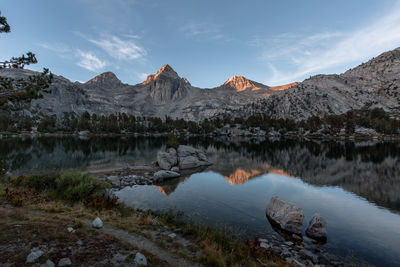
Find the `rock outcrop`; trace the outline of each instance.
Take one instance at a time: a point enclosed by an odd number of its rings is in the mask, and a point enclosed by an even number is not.
[[[166,152],[159,151],[157,154],[157,161],[160,168],[166,170],[170,170],[172,167],[177,165],[178,163],[177,151],[173,148],[169,148]]]
[[[296,234],[301,236],[303,224],[304,216],[302,209],[296,205],[292,203],[282,200],[277,197],[272,197],[268,205],[266,210],[266,214],[269,220],[274,224],[275,224],[285,231]]]
[[[307,236],[318,241],[326,241],[327,237],[326,222],[320,214],[316,213],[317,214],[314,214],[309,223],[309,225],[306,231]]]
[[[166,152],[161,152],[161,151],[157,153],[157,162],[160,168],[164,170],[170,170],[176,172],[180,170],[191,169],[203,166],[208,166],[213,164],[207,159],[206,155],[203,151],[194,148],[190,146],[183,145],[179,145],[177,149],[173,148],[169,148]]]

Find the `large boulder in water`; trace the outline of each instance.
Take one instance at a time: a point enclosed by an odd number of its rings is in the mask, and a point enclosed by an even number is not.
[[[171,168],[172,167],[178,164],[178,161],[177,152],[174,148],[170,148],[165,152],[161,152],[161,151],[157,153],[157,162],[160,168],[166,170],[170,170]]]
[[[282,200],[277,197],[272,197],[268,205],[266,210],[266,214],[269,220],[273,223],[279,226],[282,230],[300,235],[302,234],[302,231],[304,216],[302,209],[296,205],[292,203]]]
[[[195,168],[203,166],[208,166],[213,164],[208,161],[208,160],[204,152],[202,151],[189,146],[181,145],[177,148],[178,154],[179,169],[188,169]]]
[[[326,222],[320,214],[316,213],[317,214],[314,214],[310,221],[308,228],[306,230],[306,235],[313,239],[314,239],[318,241],[326,241],[327,237],[326,224]]]

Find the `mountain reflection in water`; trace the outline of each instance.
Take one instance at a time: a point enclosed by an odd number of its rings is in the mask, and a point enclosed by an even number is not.
[[[239,139],[189,138],[181,142],[206,150],[210,160],[215,163],[208,169],[221,174],[230,184],[242,184],[265,173],[273,173],[289,177],[298,177],[310,184],[321,186],[337,186],[364,198],[371,202],[396,212],[400,211],[400,168],[400,149],[398,143],[353,142],[276,140],[260,139]],[[124,167],[129,165],[150,163],[156,159],[157,151],[165,147],[166,138],[130,137],[99,137],[82,139],[75,137],[41,137],[35,138],[26,137],[22,138],[0,138],[0,157],[4,159],[9,170],[13,174],[73,169],[87,170],[105,167]],[[163,189],[166,194],[172,193],[176,186],[168,185],[168,189]],[[171,184],[182,182],[178,179]]]

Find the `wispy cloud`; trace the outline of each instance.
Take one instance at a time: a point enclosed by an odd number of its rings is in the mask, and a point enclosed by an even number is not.
[[[112,57],[121,60],[133,60],[142,58],[146,56],[147,54],[146,50],[142,47],[138,45],[132,40],[123,40],[116,36],[110,35],[104,35],[98,39],[94,39],[88,38],[89,41],[105,51]]]
[[[388,14],[371,23],[351,32],[326,32],[315,34],[308,36],[302,36],[290,33],[267,39],[255,38],[248,44],[262,49],[262,59],[266,62],[270,69],[272,74],[267,80],[270,84],[282,83],[300,79],[306,76],[327,70],[333,68],[347,65],[351,63],[359,63],[383,52],[400,46],[400,5],[396,5]],[[283,62],[288,66],[286,71],[279,71],[279,65]]]
[[[93,72],[96,72],[104,68],[107,64],[106,62],[98,58],[93,52],[89,51],[86,52],[78,49],[76,52],[77,57],[79,57],[79,62],[78,60],[77,65],[83,68]]]
[[[53,52],[60,53],[66,53],[70,51],[70,47],[64,44],[57,43],[38,43],[37,45],[42,48],[49,50]]]
[[[194,37],[198,37],[203,39],[216,40],[222,40],[229,41],[230,39],[222,32],[222,28],[221,25],[216,24],[208,22],[189,22],[179,28],[180,30],[188,36]]]

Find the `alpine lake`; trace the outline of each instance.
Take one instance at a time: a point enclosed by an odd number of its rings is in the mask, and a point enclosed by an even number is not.
[[[262,238],[274,236],[279,239],[283,239],[266,218],[265,210],[271,198],[277,196],[282,199],[296,204],[302,208],[305,216],[303,234],[313,213],[320,213],[327,221],[328,241],[320,246],[325,250],[346,257],[353,256],[373,265],[384,266],[400,266],[400,143],[367,141],[360,142],[334,141],[313,141],[309,140],[222,138],[191,137],[183,140],[183,143],[204,150],[213,165],[193,174],[154,185],[137,185],[123,188],[114,192],[121,201],[130,206],[141,209],[182,211],[189,219],[216,227],[227,226],[232,227],[250,239],[256,237]],[[11,175],[57,171],[77,170],[85,172],[101,168],[120,168],[154,162],[158,151],[165,149],[167,138],[157,137],[31,137],[4,137],[0,139],[0,155],[4,160]]]

